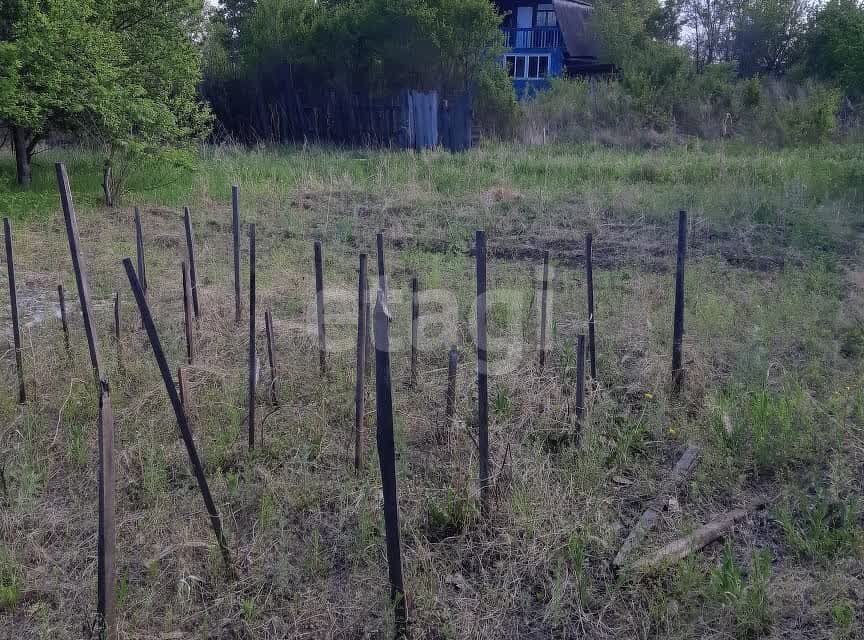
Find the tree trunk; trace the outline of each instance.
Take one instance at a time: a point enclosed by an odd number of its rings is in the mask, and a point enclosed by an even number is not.
[[[103,169],[103,181],[102,183],[105,201],[105,206],[108,207],[113,208],[114,204],[114,192],[112,182],[112,162],[110,156],[105,162]]]
[[[31,184],[32,176],[31,164],[32,156],[32,132],[28,129],[18,126],[11,127],[13,139],[13,145],[16,161],[17,180],[18,184],[26,187]]]

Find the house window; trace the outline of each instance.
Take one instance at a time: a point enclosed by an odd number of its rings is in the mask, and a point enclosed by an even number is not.
[[[538,6],[536,14],[536,27],[556,27],[558,24],[557,17],[554,8],[551,4],[542,4]]]
[[[548,77],[549,73],[550,55],[505,55],[504,64],[509,76],[514,79],[529,80],[535,80]]]

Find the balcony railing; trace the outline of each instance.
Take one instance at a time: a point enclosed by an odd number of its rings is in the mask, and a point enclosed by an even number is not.
[[[531,28],[509,29],[504,29],[505,43],[505,47],[509,49],[544,49],[561,48],[563,44],[562,34],[558,26],[553,27],[541,27]]]

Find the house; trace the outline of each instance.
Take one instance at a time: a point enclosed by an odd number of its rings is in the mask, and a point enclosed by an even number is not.
[[[496,0],[495,4],[505,16],[502,25],[507,51],[502,62],[507,69],[519,96],[529,95],[548,86],[548,78],[564,75],[593,75],[614,73],[614,66],[600,61],[598,46],[590,31],[590,20],[594,6],[580,0]]]

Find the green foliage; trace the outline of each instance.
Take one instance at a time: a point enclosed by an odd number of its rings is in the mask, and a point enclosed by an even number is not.
[[[5,3],[0,10],[0,21],[8,25],[9,40],[0,46],[0,114],[0,123],[25,130],[29,155],[35,142],[53,131],[71,131],[82,135],[106,149],[107,168],[127,157],[134,158],[175,143],[200,137],[209,128],[209,111],[197,98],[197,85],[200,79],[200,50],[194,39],[200,27],[202,0],[169,0],[157,3],[140,0],[117,0],[105,3],[88,0],[19,0],[13,11]],[[122,190],[122,175],[109,185],[110,197]]]
[[[779,508],[776,517],[781,527],[786,543],[793,552],[802,558],[819,561],[828,561],[840,554],[848,552],[856,547],[860,543],[861,533],[858,528],[859,507],[856,501],[837,502],[822,492],[815,496],[802,496],[795,502],[788,501]]]
[[[431,542],[439,542],[462,533],[476,513],[471,500],[464,493],[451,488],[447,492],[443,504],[439,504],[437,501],[431,500],[427,503],[426,514],[426,537]]]
[[[262,69],[286,63],[293,69],[335,88],[385,90],[404,87],[464,90],[476,84],[481,73],[498,54],[500,42],[499,19],[492,4],[485,0],[355,0],[320,2],[313,0],[260,0],[240,25],[239,44],[244,75],[253,76]]]
[[[474,114],[476,121],[484,130],[487,135],[502,137],[510,137],[515,131],[519,121],[520,111],[512,81],[507,74],[504,68],[496,64],[489,64],[482,68],[477,79],[477,91],[474,103]]]
[[[857,96],[864,94],[864,8],[858,0],[828,0],[813,16],[806,37],[805,68],[818,78],[839,83],[847,92]]]
[[[745,582],[742,572],[735,562],[732,545],[727,543],[724,549],[720,564],[711,571],[708,582],[708,597],[716,602],[720,602],[732,617],[739,638],[754,638],[762,636],[770,630],[772,618],[767,592],[771,571],[771,557],[768,551],[757,552],[753,556],[749,573],[749,583]]]
[[[20,568],[17,564],[11,551],[4,546],[0,550],[0,612],[14,609],[21,600],[23,596],[23,582]]]

